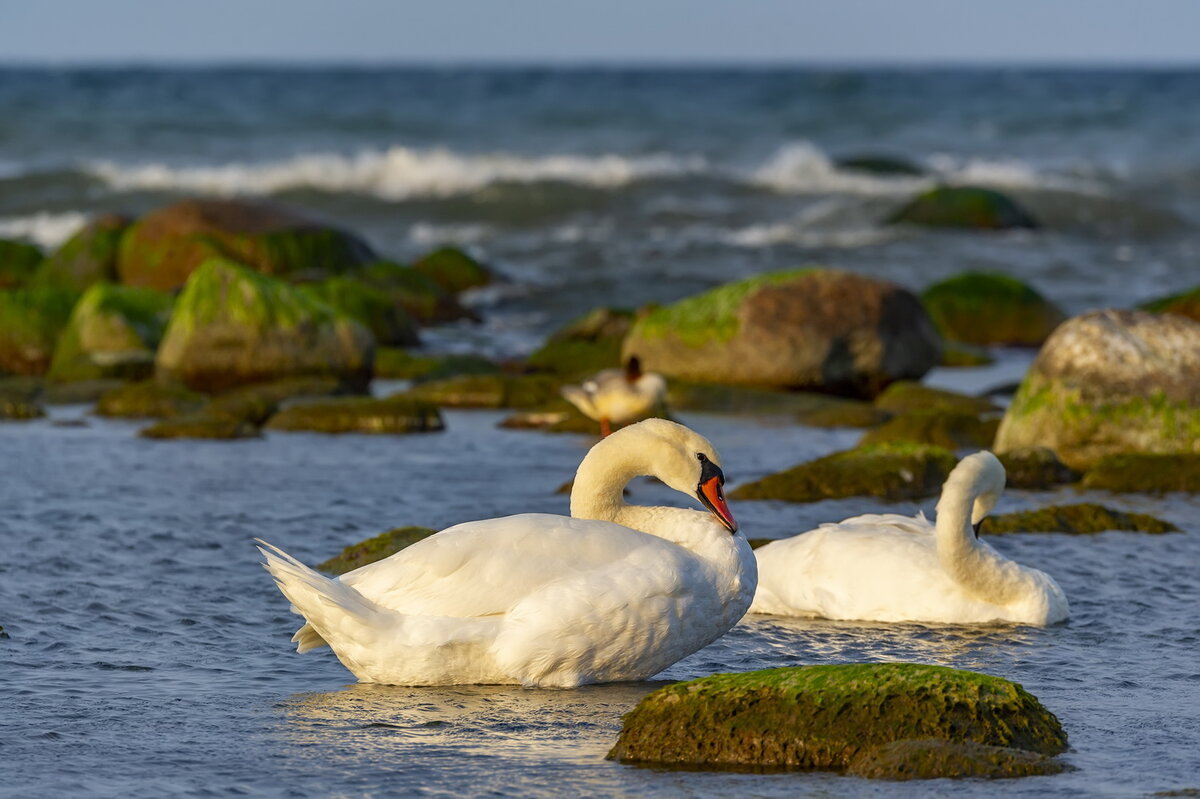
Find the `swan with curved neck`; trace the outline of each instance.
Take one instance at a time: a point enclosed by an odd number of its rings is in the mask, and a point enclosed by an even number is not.
[[[719,457],[706,439],[677,423],[654,419],[629,426],[596,444],[579,467],[571,502],[573,517],[533,513],[465,523],[444,530],[385,559],[330,580],[266,543],[260,546],[267,570],[305,623],[293,637],[301,652],[327,645],[362,682],[414,685],[480,683],[567,687],[596,682],[646,679],[716,639],[734,625],[748,609],[758,579],[754,557],[725,503]],[[625,483],[637,475],[650,475],[702,502],[710,512],[680,508],[630,506],[621,499]]]
[[[1004,488],[1005,472],[998,459],[989,452],[978,452],[961,460],[946,480],[937,507],[937,524],[931,524],[920,514],[914,518],[893,514],[863,515],[763,546],[756,551],[761,579],[751,612],[855,620],[973,623],[1008,622],[1043,626],[1067,619],[1070,610],[1063,591],[1049,575],[1006,558],[977,536],[978,525],[994,506]]]

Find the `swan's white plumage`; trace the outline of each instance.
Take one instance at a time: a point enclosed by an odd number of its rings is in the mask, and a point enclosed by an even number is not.
[[[1005,622],[1044,625],[1067,619],[1070,609],[1061,588],[1046,573],[1012,562],[975,536],[970,525],[987,514],[1004,485],[1004,470],[992,453],[981,452],[964,459],[947,480],[939,506],[937,527],[920,514],[914,518],[893,514],[862,515],[765,545],[756,551],[761,576],[751,612],[851,620],[981,623]]]
[[[302,651],[329,643],[341,661],[362,681],[398,684],[507,683],[554,686],[647,678],[720,636],[740,619],[750,604],[756,581],[755,561],[743,536],[730,533],[708,513],[682,509],[627,506],[620,498],[621,487],[634,475],[651,471],[677,487],[697,484],[697,450],[716,458],[708,442],[680,425],[653,419],[622,430],[595,447],[580,467],[572,500],[573,513],[610,516],[623,522],[539,514],[525,514],[456,525],[384,559],[330,580],[269,545],[261,547],[268,569],[295,610],[309,622],[294,637]]]
[[[602,370],[586,380],[578,386],[564,386],[561,390],[562,396],[574,405],[587,416],[604,424],[611,423],[618,425],[643,418],[655,412],[665,402],[667,387],[665,379],[659,374],[651,372],[642,373],[634,360],[632,367]]]

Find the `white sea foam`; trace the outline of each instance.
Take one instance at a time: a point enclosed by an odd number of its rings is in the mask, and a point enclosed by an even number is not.
[[[907,194],[930,183],[928,178],[901,175],[895,176],[864,174],[856,171],[840,170],[825,152],[811,142],[797,141],[782,146],[761,165],[750,172],[748,182],[783,193],[841,193],[875,195]]]
[[[48,249],[56,247],[65,241],[88,221],[89,216],[83,212],[70,211],[58,213],[42,212],[24,216],[0,218],[0,237],[23,239]]]
[[[103,160],[89,165],[89,172],[116,189],[191,191],[219,195],[254,195],[297,189],[367,193],[390,201],[424,196],[443,197],[474,191],[495,183],[560,181],[601,188],[619,187],[640,179],[681,175],[706,169],[704,159],[664,154],[631,157],[613,154],[524,156],[509,153],[459,154],[443,148],[423,150],[397,146],[381,151],[368,151],[357,155],[311,154],[274,162],[185,167],[158,163],[131,166]]]

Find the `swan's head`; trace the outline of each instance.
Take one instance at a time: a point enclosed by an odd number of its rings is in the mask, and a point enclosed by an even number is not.
[[[645,462],[645,473],[651,474],[676,490],[696,497],[730,532],[736,532],[738,528],[723,494],[725,479],[717,452],[708,440],[683,425],[662,419],[655,418],[642,421],[615,432],[602,442],[606,450],[611,447],[623,452],[636,452],[638,459]]]
[[[996,505],[1003,491],[1006,480],[1006,473],[1004,467],[995,455],[987,451],[980,451],[964,458],[959,462],[949,476],[943,489],[944,496],[949,488],[969,496],[974,496],[971,519],[971,523],[977,535],[981,523]]]

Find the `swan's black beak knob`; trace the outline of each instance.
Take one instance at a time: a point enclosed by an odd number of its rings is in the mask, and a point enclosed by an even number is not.
[[[731,533],[737,533],[738,526],[728,506],[723,494],[724,476],[721,468],[702,454],[698,456],[702,465],[701,477],[697,489],[697,495],[700,500]]]

